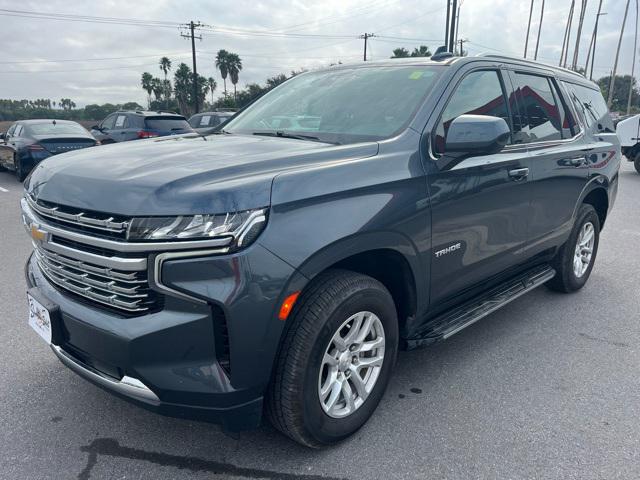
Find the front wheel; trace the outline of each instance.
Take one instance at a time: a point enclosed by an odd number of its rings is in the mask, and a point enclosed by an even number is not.
[[[599,218],[593,206],[589,204],[583,204],[580,208],[572,231],[568,240],[559,250],[552,264],[556,271],[556,276],[546,284],[553,290],[568,293],[581,289],[586,283],[591,273],[595,260],[599,244],[600,224]]]
[[[634,162],[634,166],[637,172],[640,174],[640,153],[636,155]]]
[[[395,305],[389,292],[381,283],[371,277],[347,271],[335,270],[321,275],[300,297],[289,320],[291,324],[285,336],[267,397],[267,413],[274,426],[289,437],[303,445],[316,448],[338,442],[357,431],[373,413],[384,393],[396,360],[398,345],[398,325]]]

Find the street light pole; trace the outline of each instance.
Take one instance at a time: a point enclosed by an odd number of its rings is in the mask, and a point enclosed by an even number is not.
[[[542,25],[544,12],[545,2],[545,0],[542,0],[542,4],[541,9],[539,26],[537,39],[536,44],[536,46],[534,56],[534,60],[537,60],[538,51],[540,39]]]
[[[636,18],[635,25],[634,42],[633,59],[629,89],[629,92],[627,106],[627,110],[626,112],[628,116],[630,113],[632,96],[633,92],[634,74],[635,68],[637,47],[638,31],[638,14],[639,16],[638,7],[638,0],[635,0],[636,6]]]
[[[531,23],[533,10],[534,2],[534,0],[531,0],[530,11],[527,29],[524,51],[524,58],[528,57],[527,56],[528,43],[529,39]]]
[[[615,83],[615,79],[619,57],[620,50],[623,37],[630,1],[631,0],[627,0],[625,10],[624,16],[621,28],[620,35],[616,52],[612,74],[609,86],[609,91],[607,103],[608,108],[611,109],[612,104],[613,100],[613,94]]]
[[[585,77],[588,70],[590,72],[589,77],[592,81],[593,77],[593,67],[595,59],[595,50],[596,46],[598,25],[599,21],[599,17],[607,14],[601,12],[603,0],[600,0],[598,10],[592,35],[587,54],[587,59],[585,67]]]

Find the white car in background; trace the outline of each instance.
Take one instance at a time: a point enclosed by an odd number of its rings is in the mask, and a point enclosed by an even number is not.
[[[635,115],[619,122],[616,127],[616,132],[621,144],[622,149],[622,153],[628,160],[633,162],[637,172],[640,173],[640,115]]]

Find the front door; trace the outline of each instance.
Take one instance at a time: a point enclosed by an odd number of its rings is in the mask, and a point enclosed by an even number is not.
[[[527,220],[530,204],[530,191],[528,179],[529,158],[526,148],[513,142],[500,153],[467,158],[450,169],[440,171],[429,165],[427,177],[432,209],[431,304],[443,307],[450,303],[456,303],[472,292],[487,288],[503,274],[521,262],[523,249],[528,237]],[[469,72],[460,80],[444,108],[432,138],[432,153],[436,156],[443,154],[448,128],[452,120],[463,114],[489,115],[503,118],[511,125],[510,107],[506,100],[504,79],[500,70],[484,69]]]

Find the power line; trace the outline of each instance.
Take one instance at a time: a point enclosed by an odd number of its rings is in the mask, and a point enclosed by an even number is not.
[[[105,57],[93,58],[75,59],[41,60],[13,61],[0,61],[0,64],[28,64],[51,63],[57,63],[97,61],[120,60],[142,58],[146,58],[168,56],[182,56],[189,55],[188,51],[178,53],[158,53],[154,54],[133,56],[115,57]]]

